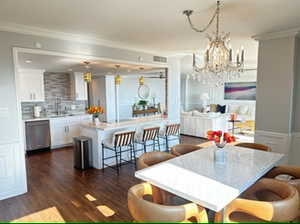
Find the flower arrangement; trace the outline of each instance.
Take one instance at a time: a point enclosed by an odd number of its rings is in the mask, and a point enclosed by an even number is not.
[[[100,117],[99,116],[99,115],[104,113],[104,108],[100,106],[91,106],[87,109],[87,113],[90,114],[92,114],[94,118]]]
[[[235,142],[236,140],[236,138],[228,133],[226,132],[222,132],[221,130],[217,131],[211,131],[211,130],[207,132],[207,136],[208,140],[213,141],[214,141],[219,148],[223,148],[226,144],[227,143]]]

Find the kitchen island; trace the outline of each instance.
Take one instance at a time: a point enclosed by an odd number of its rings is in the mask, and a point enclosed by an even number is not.
[[[101,145],[103,141],[112,141],[113,135],[115,132],[129,130],[135,130],[137,135],[142,132],[144,127],[150,127],[159,126],[163,130],[166,124],[170,123],[167,118],[163,118],[160,116],[150,116],[152,117],[140,118],[135,118],[131,120],[126,121],[122,121],[118,123],[101,123],[97,125],[91,122],[81,123],[81,135],[92,138],[92,155],[90,163],[94,168],[98,169],[102,169],[102,145]],[[161,149],[164,150],[165,148],[164,143],[162,139],[160,139],[160,144],[162,145]],[[107,162],[111,165],[115,165],[115,160],[113,159]],[[113,155],[112,151],[106,150],[107,156]],[[179,143],[176,141],[172,141],[170,146]],[[147,150],[148,152],[153,150],[153,147],[148,147]],[[142,154],[142,150],[136,154],[138,156]],[[128,160],[129,158],[129,152],[128,155],[124,155]],[[137,145],[135,146],[141,148],[143,146]]]

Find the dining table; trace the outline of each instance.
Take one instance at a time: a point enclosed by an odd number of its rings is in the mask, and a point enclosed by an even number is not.
[[[169,192],[216,212],[222,211],[229,203],[235,199],[269,171],[280,163],[284,156],[283,154],[258,150],[231,145],[227,145],[223,148],[224,158],[221,163],[215,159],[216,150],[219,150],[216,146],[206,147],[157,164],[135,172],[136,177]]]

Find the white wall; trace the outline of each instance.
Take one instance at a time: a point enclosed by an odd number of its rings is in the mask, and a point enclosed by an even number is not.
[[[196,80],[191,79],[187,81],[186,86],[181,85],[181,91],[185,93],[180,94],[183,96],[186,95],[185,100],[186,98],[185,105],[187,111],[195,109],[202,109],[202,104],[201,95],[204,93],[209,93],[210,99],[209,103],[214,104],[227,105],[229,104],[248,105],[255,108],[256,101],[234,100],[224,100],[224,86],[218,87],[212,87],[201,83]],[[230,82],[256,82],[257,76],[257,72],[254,70],[250,71],[247,71],[241,75],[240,79],[235,79]],[[185,83],[185,77],[183,77],[182,83]]]
[[[120,115],[120,119],[128,119],[132,118],[132,108],[133,104],[138,102],[137,101],[139,100],[138,96],[138,92],[139,84],[138,76],[129,77],[129,76],[123,77],[125,76],[121,76],[122,80],[121,84],[119,88],[119,99]],[[161,103],[161,104],[164,109],[165,105],[165,79],[150,79],[145,77],[145,84],[149,87],[151,92],[150,96],[156,95],[156,103]],[[148,98],[149,103],[153,103],[152,98],[150,98],[149,100]]]
[[[278,39],[262,40],[259,42],[258,63],[257,101],[256,117],[257,121],[256,130],[290,134],[291,130],[292,108],[293,101],[294,73],[295,47],[295,37],[283,37]]]
[[[294,31],[287,31],[281,34],[271,35],[272,38],[264,37],[259,37],[258,68],[257,102],[256,117],[256,126],[255,141],[272,147],[272,151],[286,154],[285,162],[295,165],[300,166],[300,154],[299,150],[300,138],[299,132],[297,132],[297,118],[298,108],[297,104],[299,93],[298,94],[299,61],[299,48],[297,43],[298,39],[296,37],[297,33]]]

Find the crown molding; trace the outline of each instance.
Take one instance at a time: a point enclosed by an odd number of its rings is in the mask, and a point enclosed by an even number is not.
[[[58,31],[47,29],[31,26],[24,25],[13,23],[0,22],[0,31],[10,32],[28,35],[39,36],[57,39],[77,42],[81,43],[98,45],[102,46],[127,50],[155,55],[163,56],[167,56],[167,53],[154,51],[147,49],[131,46],[125,43],[114,41],[105,40],[97,37],[86,35],[81,35],[77,34]]]
[[[262,40],[266,40],[275,39],[286,37],[295,37],[299,35],[300,33],[300,27],[296,28],[282,31],[275,32],[271,32],[257,35],[251,37],[253,38],[253,39],[258,41]]]

